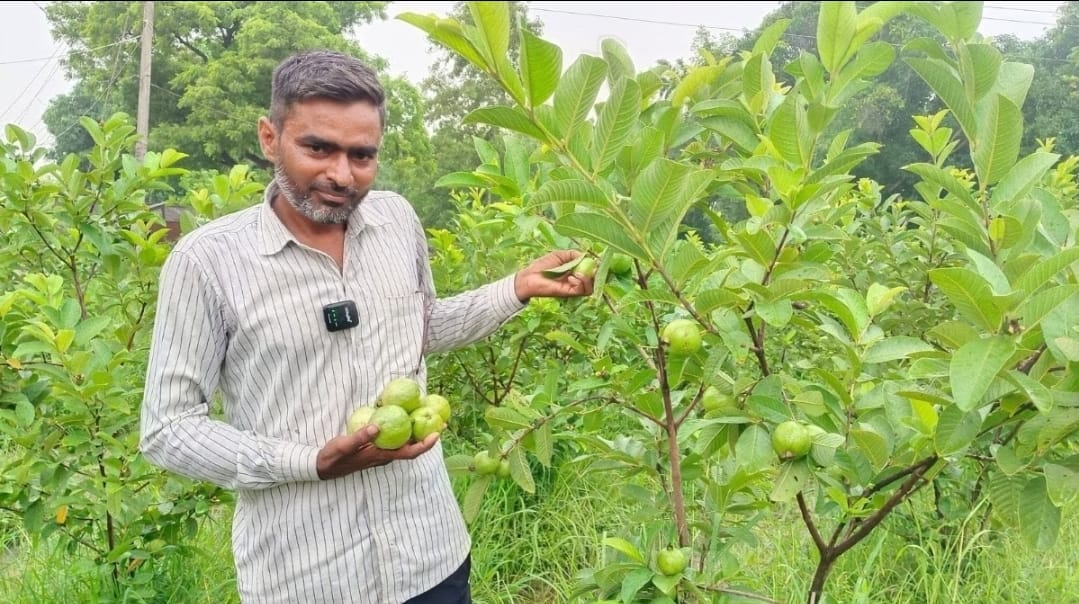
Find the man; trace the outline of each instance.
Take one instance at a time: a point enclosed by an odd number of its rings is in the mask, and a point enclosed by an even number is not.
[[[534,297],[572,297],[590,294],[592,281],[575,275],[561,280],[546,279],[540,272],[574,258],[577,252],[552,252],[514,275],[448,299],[435,300],[425,234],[408,201],[390,192],[372,191],[385,121],[384,92],[372,70],[340,53],[312,52],[290,57],[274,70],[269,118],[260,119],[257,132],[263,153],[276,169],[262,204],[213,221],[179,241],[164,265],[142,412],[141,450],[153,463],[175,472],[238,491],[232,538],[240,597],[245,602],[467,603],[470,541],[450,485],[437,435],[390,452],[372,446],[377,427],[345,435],[345,419],[356,406],[370,403],[389,379],[408,374],[425,384],[424,355],[463,346],[489,335]],[[216,392],[222,396],[225,420],[211,420],[207,411]]]

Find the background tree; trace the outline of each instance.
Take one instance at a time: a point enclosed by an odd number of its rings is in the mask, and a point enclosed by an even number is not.
[[[1075,53],[1079,45],[1079,6],[1071,2],[1063,2],[1058,10],[1056,24],[1041,37],[1029,42],[1008,39],[1007,52],[1030,62],[1035,66],[1034,81],[1023,109],[1024,121],[1028,126],[1023,141],[1023,150],[1028,152],[1036,148],[1038,139],[1055,138],[1055,150],[1067,154],[1079,153],[1079,54]]]
[[[150,149],[183,148],[190,156],[185,163],[188,168],[226,170],[242,162],[266,168],[254,132],[255,121],[267,112],[273,67],[282,59],[298,50],[326,48],[344,51],[367,62],[380,73],[388,95],[388,121],[382,156],[384,169],[378,185],[420,198],[429,190],[434,169],[427,134],[423,124],[424,103],[421,96],[407,80],[386,74],[387,61],[364,51],[350,36],[354,27],[385,17],[386,2],[313,2],[291,3],[228,2],[158,2],[156,10],[152,74]],[[141,2],[71,2],[50,4],[45,10],[56,38],[75,50],[66,61],[67,76],[76,82],[72,92],[53,99],[44,119],[56,141],[53,153],[57,157],[91,148],[92,142],[76,121],[81,114],[102,120],[116,111],[136,114],[138,79],[137,38],[141,29]]]

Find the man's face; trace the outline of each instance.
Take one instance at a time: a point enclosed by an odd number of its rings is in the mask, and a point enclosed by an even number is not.
[[[375,106],[366,102],[344,103],[323,99],[313,99],[294,104],[286,115],[280,128],[276,128],[265,118],[259,122],[259,136],[264,154],[275,164],[275,175],[282,194],[296,212],[309,221],[319,224],[343,224],[367,194],[377,174],[377,156],[382,134],[379,112]]]

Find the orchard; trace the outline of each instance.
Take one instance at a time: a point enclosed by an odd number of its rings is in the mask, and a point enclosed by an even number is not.
[[[591,484],[607,507],[594,519],[597,537],[555,534],[552,566],[567,563],[574,547],[573,586],[554,599],[587,602],[776,602],[747,553],[798,547],[761,538],[768,521],[795,524],[809,564],[798,598],[813,604],[828,601],[835,569],[854,552],[886,568],[880,532],[955,549],[987,531],[1013,536],[1038,553],[1053,547],[1079,486],[1079,247],[1079,159],[1058,155],[1049,139],[1024,152],[1022,111],[1034,78],[1032,65],[1011,58],[978,34],[982,3],[822,2],[810,51],[779,52],[790,20],[774,20],[748,48],[679,68],[635,66],[624,46],[607,39],[596,56],[565,57],[560,47],[514,22],[505,2],[475,2],[464,20],[409,12],[398,16],[484,76],[506,100],[470,112],[466,123],[498,131],[495,142],[475,137],[476,169],[445,174],[439,184],[456,209],[452,227],[428,229],[433,275],[443,296],[504,276],[547,249],[578,249],[578,259],[550,271],[546,278],[593,277],[594,295],[566,302],[536,299],[491,337],[466,349],[427,358],[427,384],[404,378],[388,382],[375,400],[357,402],[341,433],[379,424],[377,446],[391,449],[439,433],[467,521],[511,500],[530,529],[547,520],[541,508],[566,481]],[[223,174],[188,173],[181,152],[169,149],[134,160],[130,119],[81,120],[94,145],[89,153],[52,162],[27,131],[9,125],[0,150],[0,478],[0,509],[34,544],[54,539],[87,571],[114,588],[103,600],[152,601],[167,589],[168,561],[211,558],[193,545],[200,529],[228,517],[231,493],[159,472],[137,453],[138,412],[159,270],[170,249],[160,214],[149,209],[164,198],[185,208],[181,231],[259,201],[262,187],[242,164]],[[877,76],[900,63],[932,91],[932,104],[908,121],[919,156],[902,167],[915,195],[893,194],[858,170],[895,142],[855,138],[848,108]],[[915,19],[935,32],[900,47],[877,39],[897,19]],[[476,546],[475,590],[498,578],[512,556],[486,566]],[[540,538],[522,530],[509,535],[533,555]],[[573,499],[552,501],[558,512],[589,507]],[[184,179],[185,194],[170,198],[176,179]],[[527,577],[530,591],[547,578]]]

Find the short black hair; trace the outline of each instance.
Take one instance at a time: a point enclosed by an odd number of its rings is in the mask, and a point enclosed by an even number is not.
[[[270,108],[270,119],[276,128],[281,128],[288,112],[295,103],[314,98],[322,98],[344,102],[366,101],[375,106],[379,113],[381,126],[385,130],[386,120],[385,92],[375,72],[356,58],[340,52],[324,50],[317,50],[295,54],[287,58],[276,67],[273,73]]]

